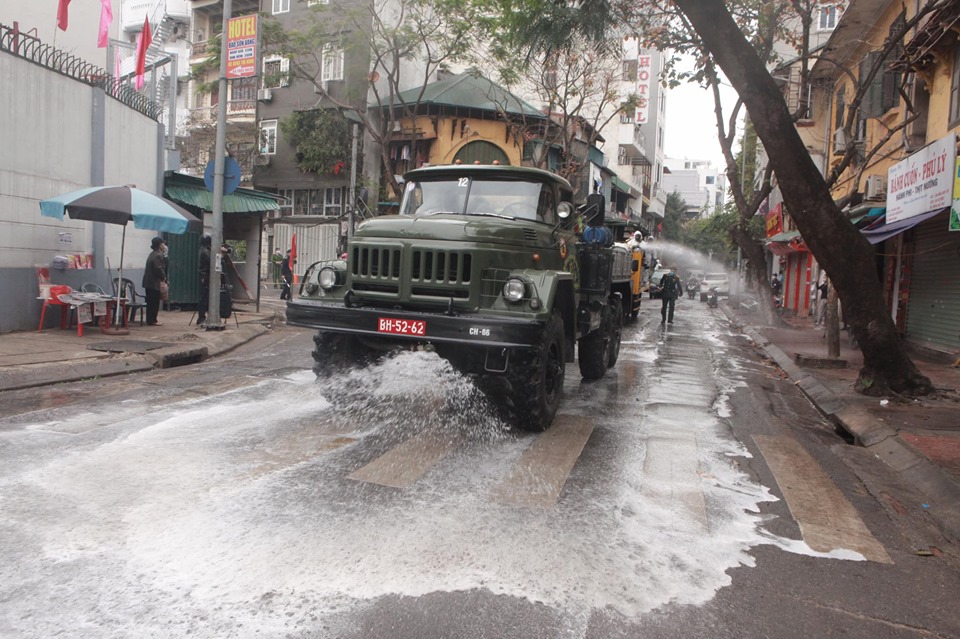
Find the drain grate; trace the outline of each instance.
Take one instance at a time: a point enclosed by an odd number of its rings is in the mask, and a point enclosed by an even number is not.
[[[162,342],[143,340],[117,340],[88,345],[86,349],[109,352],[126,352],[145,353],[149,351],[171,346],[173,344]]]

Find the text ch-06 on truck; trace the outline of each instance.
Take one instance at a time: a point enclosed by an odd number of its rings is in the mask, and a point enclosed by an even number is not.
[[[428,347],[473,378],[487,394],[503,399],[515,425],[539,431],[550,426],[560,404],[566,364],[574,361],[575,345],[582,377],[597,380],[618,360],[623,320],[633,312],[631,281],[634,260],[624,246],[612,246],[610,230],[603,226],[603,196],[593,195],[584,214],[588,225],[580,230],[569,182],[549,172],[525,167],[449,165],[417,169],[404,176],[405,188],[398,215],[381,216],[361,223],[350,241],[345,259],[313,263],[304,275],[299,296],[287,303],[288,324],[316,329],[314,358],[317,375],[327,375],[395,350]]]

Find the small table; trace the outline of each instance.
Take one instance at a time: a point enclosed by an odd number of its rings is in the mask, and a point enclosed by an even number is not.
[[[90,321],[95,317],[103,317],[101,328],[102,333],[109,328],[112,315],[116,306],[117,298],[100,293],[75,291],[70,293],[58,295],[58,299],[64,304],[68,305],[77,312],[77,322],[78,336],[83,337],[83,323]],[[125,304],[121,298],[121,310],[125,312]]]

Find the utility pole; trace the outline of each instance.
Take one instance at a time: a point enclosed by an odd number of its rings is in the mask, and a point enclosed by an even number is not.
[[[223,268],[220,247],[223,242],[223,208],[226,138],[227,90],[228,35],[232,8],[232,0],[223,0],[223,19],[221,35],[221,59],[219,75],[219,98],[214,163],[214,180],[211,240],[211,265],[207,322],[207,330],[223,330],[225,326],[220,317],[220,299],[221,279]]]
[[[349,211],[347,235],[348,242],[352,239],[356,220],[357,192],[357,169],[356,171],[358,148],[358,125],[353,122],[352,127],[351,169],[350,172],[350,207]]]

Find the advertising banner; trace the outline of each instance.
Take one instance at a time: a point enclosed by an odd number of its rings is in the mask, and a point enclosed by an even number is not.
[[[256,13],[232,18],[228,22],[227,46],[228,52],[228,57],[226,75],[226,79],[237,79],[257,76],[257,17]]]
[[[956,135],[951,133],[888,169],[886,223],[888,224],[951,205],[953,199],[955,163],[956,159]]]
[[[960,159],[955,165],[953,187],[953,198],[949,220],[948,230],[953,231],[960,231]]]
[[[774,210],[768,213],[766,217],[766,236],[771,237],[782,232],[782,203],[778,203]]]

